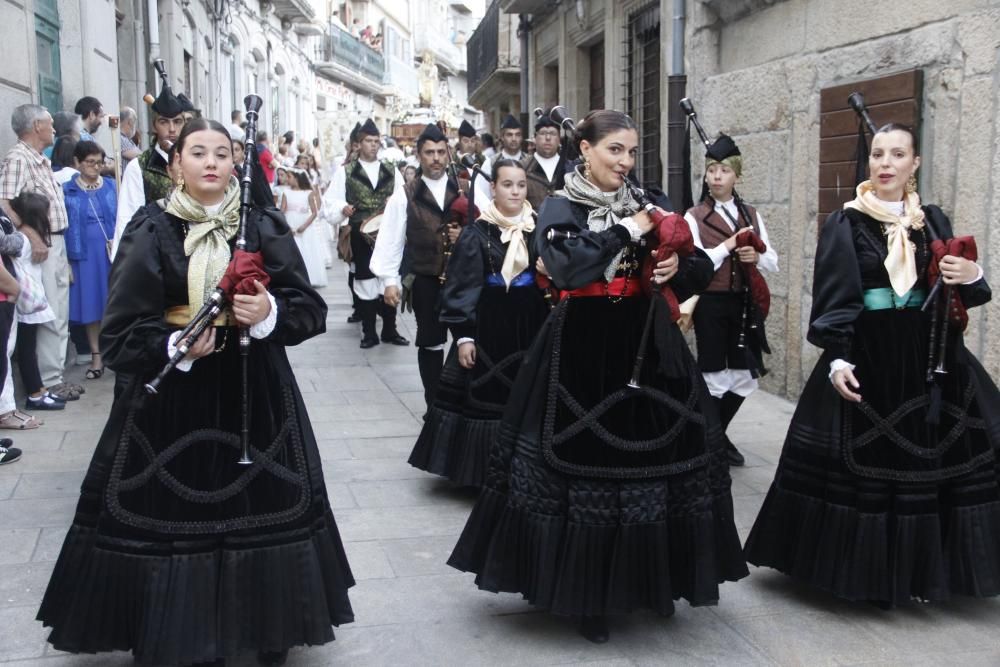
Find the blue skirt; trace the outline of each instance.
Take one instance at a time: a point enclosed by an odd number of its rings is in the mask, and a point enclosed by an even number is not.
[[[106,251],[106,240],[98,222],[89,222],[86,227],[86,259],[78,261],[70,261],[73,277],[73,281],[70,287],[70,303],[69,320],[74,323],[87,324],[101,321],[106,306],[108,293],[108,282],[111,266]]]

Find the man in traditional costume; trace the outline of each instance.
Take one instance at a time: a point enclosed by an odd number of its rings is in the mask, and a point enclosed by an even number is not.
[[[380,340],[375,332],[376,314],[381,315],[383,322],[381,341],[402,346],[408,345],[409,341],[398,333],[396,326],[396,308],[380,301],[384,286],[369,267],[377,229],[371,229],[375,222],[373,218],[383,215],[388,200],[394,192],[403,188],[403,178],[390,160],[377,160],[380,144],[380,132],[370,118],[357,131],[358,147],[357,157],[338,170],[325,196],[325,205],[336,225],[346,219],[350,227],[350,241],[354,273],[352,289],[358,300],[357,311],[361,318],[362,332],[361,349],[367,349],[379,344]]]

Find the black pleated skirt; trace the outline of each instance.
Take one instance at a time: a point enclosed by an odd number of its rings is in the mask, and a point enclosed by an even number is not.
[[[248,650],[281,651],[293,646],[321,644],[333,640],[332,626],[354,620],[347,592],[354,582],[326,495],[315,438],[283,348],[254,340],[250,356],[250,437],[253,465],[239,465],[240,429],[239,356],[235,330],[228,331],[226,349],[197,361],[189,373],[173,371],[156,396],[146,396],[140,384],[149,378],[136,378],[114,405],[83,484],[77,510],[37,616],[52,632],[48,640],[59,650],[84,653],[130,649],[139,663],[176,665],[227,658]]]
[[[485,478],[490,444],[495,440],[502,414],[525,353],[530,346],[549,311],[540,290],[533,285],[506,290],[502,287],[487,287],[483,290],[477,314],[477,362],[472,370],[463,369],[458,362],[457,345],[453,345],[443,369],[434,403],[428,411],[425,423],[409,459],[409,463],[420,469],[445,477],[459,485],[481,487]]]
[[[595,615],[624,613],[644,607],[668,615],[679,597],[699,606],[718,602],[720,582],[736,580],[748,574],[734,523],[728,468],[717,422],[698,369],[663,302],[659,301],[638,389],[628,388],[648,308],[645,298],[577,297],[563,301],[546,321],[523,363],[491,451],[486,483],[448,563],[459,569],[477,573],[476,583],[483,590],[521,593],[531,604],[561,615]]]
[[[841,400],[828,380],[830,358],[822,357],[803,391],[786,438],[776,476],[745,546],[749,563],[771,567],[842,598],[897,604],[916,597],[942,601],[954,594],[982,597],[1000,594],[1000,470],[997,453],[1000,442],[1000,394],[978,361],[957,340],[948,351],[947,373],[932,390],[926,382],[930,320],[918,310],[865,311],[858,319],[851,356],[864,402],[859,405]]]

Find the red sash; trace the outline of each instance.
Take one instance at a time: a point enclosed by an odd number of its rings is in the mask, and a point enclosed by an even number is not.
[[[628,297],[637,296],[641,293],[640,280],[637,276],[632,276],[627,280],[623,277],[616,277],[610,282],[596,281],[574,290],[560,290],[560,300],[570,297]]]

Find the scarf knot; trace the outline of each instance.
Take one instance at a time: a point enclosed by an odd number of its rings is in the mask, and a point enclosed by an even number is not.
[[[496,208],[495,203],[491,201],[481,214],[480,218],[500,228],[502,242],[508,244],[501,270],[501,275],[508,291],[514,278],[530,266],[530,252],[524,234],[530,233],[535,230],[534,212],[532,206],[527,201],[523,202],[521,211],[515,218],[507,217]]]
[[[240,206],[240,186],[236,178],[231,178],[219,209],[211,213],[184,190],[174,189],[167,205],[166,212],[190,223],[184,242],[184,251],[189,260],[187,277],[189,305],[193,311],[197,310],[214,291],[225,272],[231,258],[229,242],[236,234],[239,228]]]
[[[919,195],[915,192],[905,193],[902,214],[898,215],[887,209],[876,196],[872,182],[868,179],[857,186],[855,199],[844,204],[844,209],[855,209],[884,224],[887,239],[888,253],[884,263],[892,287],[897,295],[904,296],[913,286],[918,278],[914,248],[909,239],[909,231],[924,229],[924,213],[920,206]]]
[[[640,205],[633,197],[628,187],[623,183],[615,193],[605,193],[582,175],[579,165],[574,171],[566,175],[564,188],[556,194],[589,208],[588,221],[588,229],[595,232],[602,232],[619,223],[621,219],[632,215],[640,209]],[[609,282],[614,278],[624,252],[624,248],[614,256],[604,272],[604,279]]]

